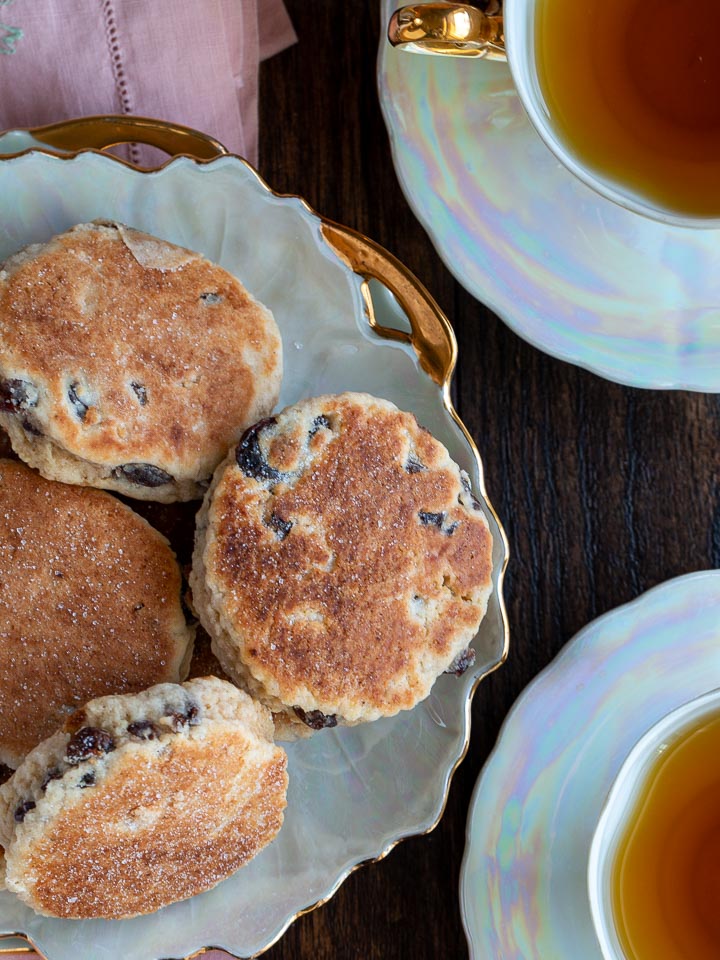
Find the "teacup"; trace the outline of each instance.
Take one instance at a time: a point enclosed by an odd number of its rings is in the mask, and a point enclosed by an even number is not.
[[[519,98],[536,130],[560,162],[598,193],[632,211],[669,224],[690,227],[720,227],[720,42],[720,4],[715,0],[693,0],[684,16],[675,0],[489,0],[484,10],[474,5],[442,2],[418,3],[395,10],[388,27],[389,42],[410,51],[508,61]]]
[[[588,888],[593,922],[604,960],[716,960],[720,952],[720,690],[713,690],[666,715],[645,733],[627,756],[612,786],[594,832],[588,866]]]

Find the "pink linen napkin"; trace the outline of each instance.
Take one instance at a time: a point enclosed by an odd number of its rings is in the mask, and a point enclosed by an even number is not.
[[[282,0],[53,0],[0,0],[0,129],[41,125],[73,117],[112,113],[146,116],[188,125],[213,136],[229,149],[256,164],[258,131],[257,106],[259,63],[297,40]],[[155,152],[133,145],[128,158],[137,163],[152,163]]]

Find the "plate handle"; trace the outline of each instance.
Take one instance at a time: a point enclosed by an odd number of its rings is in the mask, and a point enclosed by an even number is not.
[[[135,116],[113,115],[101,115],[65,120],[52,124],[29,129],[28,133],[37,140],[59,150],[73,152],[88,148],[102,150],[125,143],[140,142],[157,148],[171,155],[188,154],[198,159],[208,160],[229,154],[227,149],[217,140],[192,128],[159,120]]]
[[[411,344],[417,355],[422,369],[441,387],[448,387],[456,363],[457,355],[457,343],[449,320],[424,286],[401,262],[379,245],[351,229],[325,220],[322,226],[324,238],[345,263],[365,280],[363,291],[370,325],[381,337]],[[407,316],[412,333],[383,326],[376,321],[369,289],[367,283],[368,279],[376,279],[390,290]]]
[[[379,245],[351,229],[329,221],[323,221],[322,229],[326,240],[340,257],[366,281],[373,278],[384,284],[393,294],[409,319],[411,333],[382,326],[376,321],[368,284],[364,282],[363,291],[370,325],[382,337],[412,344],[424,371],[440,386],[448,385],[456,364],[457,346],[450,322],[426,289],[402,263]],[[133,116],[101,115],[63,121],[27,130],[35,139],[55,149],[71,152],[88,148],[102,150],[126,142],[141,142],[158,148],[170,154],[189,154],[204,161],[229,154],[227,149],[214,138],[188,127],[154,119]]]

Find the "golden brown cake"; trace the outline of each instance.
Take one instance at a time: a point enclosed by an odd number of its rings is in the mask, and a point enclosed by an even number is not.
[[[33,245],[11,257],[0,269],[0,422],[9,432],[15,453],[48,478],[115,490],[133,497],[167,502],[201,497],[215,467],[245,427],[271,411],[277,400],[282,372],[281,340],[273,316],[231,274],[200,255],[116,223],[99,221],[76,226],[45,244]]]
[[[427,696],[438,674],[465,669],[475,656],[469,649],[485,611],[492,584],[491,537],[487,521],[465,475],[453,461],[444,446],[393,404],[364,394],[351,393],[305,400],[250,428],[218,469],[198,517],[191,583],[194,605],[226,673],[276,712],[281,737],[304,725],[304,729],[367,721],[408,709]]]
[[[54,734],[35,749],[7,783],[0,787],[0,842],[5,847],[7,888],[41,914],[72,919],[128,917],[147,913],[209,889],[241,867],[273,839],[282,825],[287,791],[286,754],[272,742],[273,725],[269,711],[232,685],[211,676],[180,685],[162,684],[136,695],[112,696],[91,701],[68,721],[66,730]]]
[[[21,463],[0,459],[0,762],[15,768],[29,750],[55,730],[70,712],[90,698],[105,694],[139,691],[159,681],[178,681],[186,675],[195,630],[187,625],[181,602],[181,575],[175,556],[164,537],[124,503],[104,491],[47,481]]]

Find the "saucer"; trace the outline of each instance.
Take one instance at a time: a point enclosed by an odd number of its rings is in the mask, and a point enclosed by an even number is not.
[[[449,269],[467,290],[497,313],[515,332],[543,351],[621,383],[641,387],[720,391],[720,272],[716,269],[720,230],[682,228],[656,223],[600,197],[561,166],[531,126],[518,99],[506,64],[475,59],[417,55],[389,46],[382,29],[378,73],[379,95],[391,141],[396,172],[405,196]],[[386,24],[401,0],[381,0],[381,24]]]
[[[471,803],[461,881],[461,908],[472,960],[501,957],[505,960],[602,960],[590,913],[586,869],[593,832],[607,793],[627,753],[647,729],[671,710],[720,684],[720,571],[705,571],[670,580],[587,625],[525,691],[507,717],[496,746],[478,780]]]

